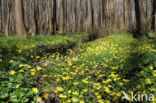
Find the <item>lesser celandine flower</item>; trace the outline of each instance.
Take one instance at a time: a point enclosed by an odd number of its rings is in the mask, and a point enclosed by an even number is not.
[[[19,50],[18,49],[18,53],[21,53],[23,51]]]
[[[151,81],[148,77],[146,80],[146,84],[151,84]]]
[[[104,101],[107,103],[112,103],[108,100]]]
[[[37,70],[40,71],[41,69],[41,67],[37,66]]]
[[[69,95],[71,92],[71,90],[69,90],[68,93]]]
[[[104,103],[101,99],[97,101],[99,102],[97,103]]]
[[[153,70],[155,68],[152,66],[150,66],[150,70]]]
[[[42,101],[42,98],[41,97],[37,97],[37,101]]]
[[[17,72],[13,71],[10,71],[9,74],[11,75],[13,75]]]
[[[38,90],[36,87],[31,89],[34,91],[32,92],[37,93],[38,91]]]
[[[62,94],[60,94],[59,97],[62,98],[67,98],[67,96]]]
[[[72,100],[74,103],[79,101],[78,100],[76,97],[75,97],[73,97]]]
[[[15,61],[11,60],[10,59],[9,63],[13,63]]]
[[[1,62],[4,60],[0,59],[0,63]]]
[[[61,92],[65,90],[61,87],[57,87],[56,89]]]
[[[19,88],[20,85],[18,84],[17,83],[16,88]]]
[[[45,100],[46,99],[47,101],[48,97],[48,94],[46,92],[43,96]]]
[[[21,70],[20,68],[19,72],[23,72],[22,68]]]
[[[81,103],[85,103],[82,99],[80,102]]]
[[[71,94],[75,95],[79,95],[80,94],[76,91]]]

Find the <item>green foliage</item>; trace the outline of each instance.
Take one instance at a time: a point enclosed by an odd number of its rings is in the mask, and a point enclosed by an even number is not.
[[[22,38],[18,37],[11,37],[5,38],[7,37],[1,37],[0,40],[0,82],[0,101],[1,103],[5,102],[16,103],[24,103],[29,102],[27,103],[34,102],[40,100],[40,96],[39,98],[40,93],[38,90],[37,85],[38,87],[37,82],[39,74],[41,67],[38,65],[33,64],[36,63],[40,61],[42,57],[50,53],[54,53],[59,51],[60,48],[64,48],[66,49],[70,47],[72,45],[76,45],[81,42],[86,41],[88,38],[87,34],[83,33],[85,34],[79,34],[63,36],[59,35],[53,36],[42,36],[26,37]]]
[[[155,45],[153,40],[140,40],[132,38],[130,35],[119,35],[114,34],[105,38],[98,39],[92,42],[87,43],[80,46],[72,50],[68,50],[69,54],[64,56],[58,53],[50,56],[50,58],[45,58],[45,61],[51,60],[50,63],[52,65],[48,65],[48,69],[46,69],[42,72],[40,81],[41,87],[40,85],[41,91],[45,94],[49,94],[49,98],[56,98],[56,100],[63,102],[80,102],[91,103],[100,102],[98,103],[125,102],[121,101],[122,95],[122,91],[124,91],[130,95],[132,90],[135,93],[141,92],[139,93],[155,94],[156,87],[155,82],[156,70],[154,69],[156,60],[155,49]],[[44,94],[43,97],[44,99]]]

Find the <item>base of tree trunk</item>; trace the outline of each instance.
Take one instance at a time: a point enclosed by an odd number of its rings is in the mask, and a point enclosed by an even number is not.
[[[148,33],[149,32],[137,30],[136,31],[132,31],[134,32],[132,33],[134,38],[141,38],[145,36],[146,37],[149,39],[151,39],[151,38]]]

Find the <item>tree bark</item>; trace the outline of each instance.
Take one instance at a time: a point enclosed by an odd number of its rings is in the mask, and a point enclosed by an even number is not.
[[[118,32],[119,29],[119,0],[115,0],[115,27]]]
[[[93,28],[95,23],[94,20],[94,9],[93,4],[93,0],[91,0],[91,14],[92,20],[91,18],[92,24],[92,28]]]
[[[133,36],[136,37],[141,37],[147,34],[146,29],[145,18],[143,4],[143,0],[134,0],[135,4],[135,8],[136,22],[136,29],[137,29]]]
[[[153,0],[152,7],[153,5],[152,16],[151,29],[154,33],[156,31],[155,28],[155,23],[156,11],[156,0]]]
[[[75,32],[79,31],[77,30],[78,28],[78,15],[77,10],[78,12],[77,7],[77,0],[75,0],[75,9],[74,7],[75,15]]]
[[[54,0],[53,11],[53,21],[52,19],[53,25],[53,33],[56,34],[57,26],[57,0]]]
[[[16,26],[16,32],[18,36],[25,36],[26,34],[25,28],[24,25],[23,17],[22,4],[22,0],[15,0],[15,12]]]
[[[67,15],[66,17],[67,11],[66,7],[67,9],[66,5],[67,1],[66,0],[62,0],[62,5],[63,17],[63,33],[66,33],[66,29],[67,23],[66,25],[67,17],[66,19]]]

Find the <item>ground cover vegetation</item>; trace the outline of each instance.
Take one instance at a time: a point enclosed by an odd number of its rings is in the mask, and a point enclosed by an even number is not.
[[[33,98],[39,94],[37,87],[37,81],[38,75],[37,71],[41,71],[41,67],[37,66],[37,62],[41,61],[41,57],[48,56],[47,54],[58,52],[63,53],[67,50],[65,49],[71,48],[81,42],[86,41],[88,40],[88,36],[84,32],[83,34],[79,34],[62,36],[44,36],[26,37],[22,38],[20,37],[8,37],[10,38],[1,37],[0,45],[0,76],[1,74],[0,81],[0,101],[5,103],[6,101],[9,102],[18,102],[18,103],[22,102],[26,102],[35,101]]]

